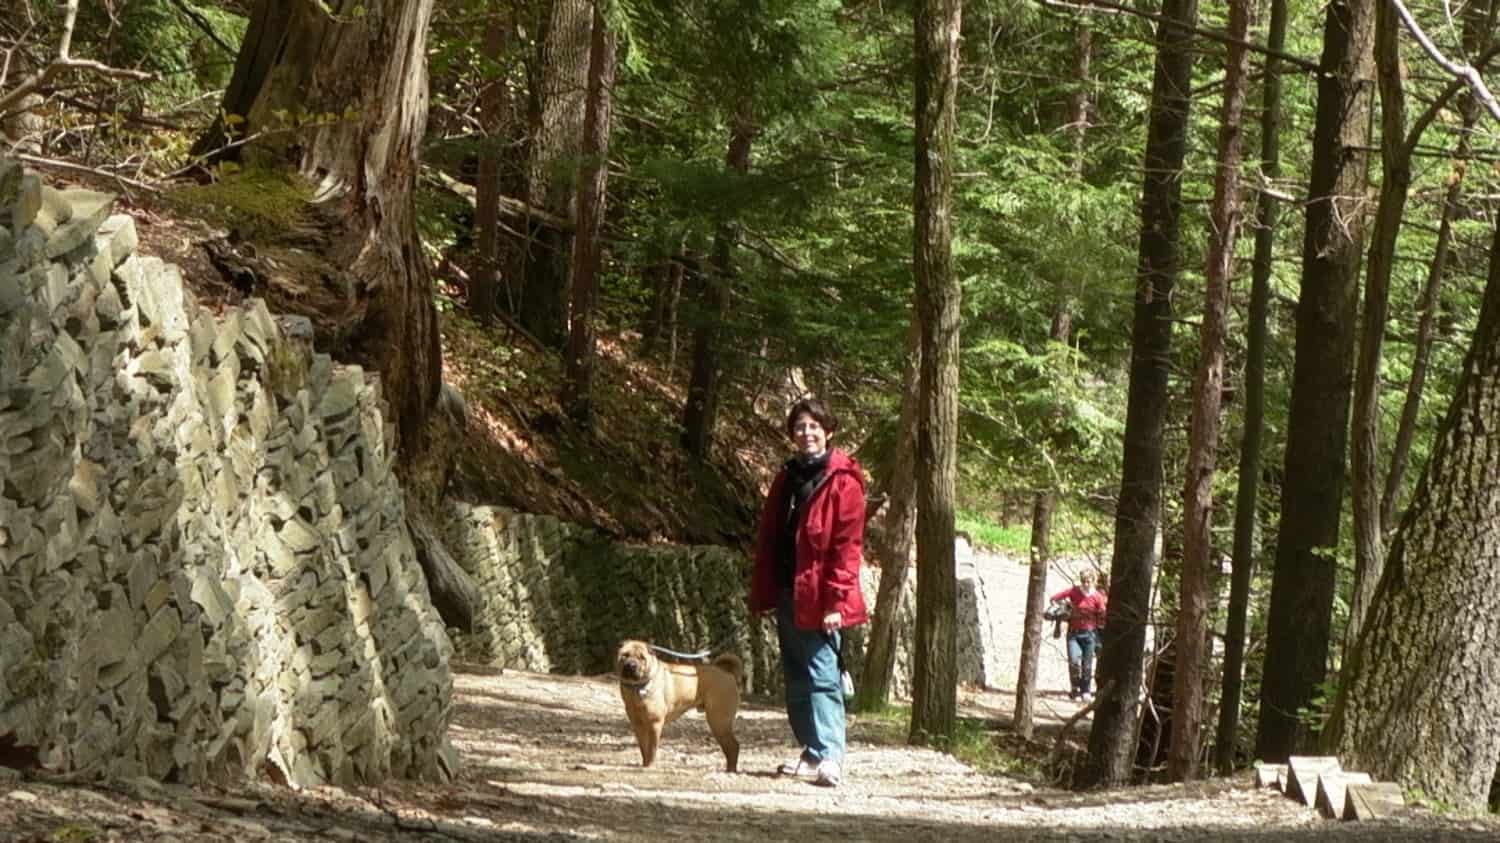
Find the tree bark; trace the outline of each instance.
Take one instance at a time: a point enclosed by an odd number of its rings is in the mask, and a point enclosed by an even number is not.
[[[1034,731],[1034,710],[1037,693],[1036,680],[1044,628],[1043,614],[1047,598],[1046,583],[1050,557],[1050,536],[1057,495],[1049,476],[1043,482],[1049,486],[1034,496],[1029,549],[1030,553],[1027,592],[1013,722],[1016,732],[1024,739],[1030,740]],[[1049,335],[1052,342],[1067,344],[1071,334],[1071,314],[1067,302],[1062,302],[1055,308]],[[1075,116],[1087,109],[1086,101],[1082,107],[1076,107]],[[1081,155],[1074,160],[1081,162]]]
[[[427,112],[426,39],[432,0],[345,0],[330,3],[332,15],[317,4],[282,0],[258,0],[223,106],[225,113],[245,116],[244,134],[283,126],[278,110],[345,115],[335,120],[317,120],[298,133],[273,133],[254,143],[253,154],[292,166],[317,186],[315,204],[332,226],[324,256],[334,265],[348,268],[354,297],[349,306],[357,322],[350,336],[351,355],[379,373],[405,461],[419,448],[419,435],[441,384],[441,355],[431,283],[418,241],[413,197]]]
[[[1349,412],[1354,324],[1358,291],[1367,157],[1374,0],[1332,0],[1327,8],[1304,239],[1301,289],[1296,314],[1295,358],[1278,544],[1268,615],[1268,630],[1256,754],[1266,761],[1283,761],[1304,742],[1307,729],[1298,712],[1310,705],[1325,675],[1330,639]]]
[[[732,250],[736,237],[734,222],[725,222],[716,234],[713,250],[712,269],[702,280],[702,304],[698,323],[695,327],[693,365],[684,412],[682,442],[689,455],[698,460],[705,460],[711,451],[720,395],[724,329],[732,297],[734,272]],[[748,101],[738,107],[733,118],[726,159],[728,169],[741,175],[748,174],[753,141],[757,131]]]
[[[578,216],[574,238],[572,269],[573,284],[572,317],[560,403],[571,420],[581,428],[588,429],[592,422],[592,391],[597,352],[594,320],[600,283],[603,221],[607,196],[608,161],[611,126],[611,105],[615,58],[615,35],[607,29],[600,0],[594,0],[586,113],[583,131],[582,155],[578,176]]]
[[[899,437],[885,473],[890,500],[879,542],[873,549],[882,564],[872,624],[866,646],[866,657],[854,709],[858,711],[876,711],[890,702],[904,587],[910,570],[916,523],[916,434],[919,406],[921,335],[920,325],[914,315],[909,332],[899,425]]]
[[[1013,723],[1017,734],[1028,740],[1033,736],[1037,670],[1040,659],[1044,625],[1042,615],[1046,601],[1046,580],[1050,556],[1050,535],[1057,499],[1057,493],[1050,476],[1044,479],[1045,487],[1034,496],[1029,547],[1028,589],[1019,662]],[[1075,87],[1071,95],[1067,127],[1073,141],[1073,176],[1081,181],[1084,175],[1086,162],[1086,144],[1090,105],[1090,69],[1093,53],[1092,31],[1085,14],[1080,13],[1074,23],[1073,82]],[[1066,294],[1060,290],[1049,333],[1050,340],[1067,345],[1071,334],[1071,305]]]
[[[1500,584],[1500,469],[1500,385],[1500,230],[1498,226],[1490,254],[1489,276],[1479,322],[1454,395],[1432,455],[1396,537],[1365,628],[1349,661],[1345,682],[1328,727],[1329,745],[1337,747],[1345,767],[1369,771],[1377,779],[1392,779],[1463,811],[1483,812],[1500,757],[1500,625],[1493,623],[1493,596]]]
[[[1380,523],[1387,531],[1393,528],[1417,423],[1430,356],[1436,316],[1452,241],[1452,219],[1462,195],[1462,187],[1472,146],[1474,128],[1481,108],[1471,92],[1467,88],[1461,97],[1458,109],[1462,117],[1462,126],[1453,155],[1454,169],[1450,177],[1441,211],[1437,238],[1424,287],[1420,295],[1418,332],[1414,342],[1412,366],[1398,427],[1394,440],[1380,505]],[[1465,8],[1463,42],[1465,55],[1475,55],[1493,28],[1494,7],[1490,0],[1476,0]]]
[[[1209,573],[1212,551],[1213,478],[1216,471],[1223,385],[1226,329],[1235,244],[1241,221],[1239,170],[1242,154],[1242,122],[1248,72],[1248,52],[1245,45],[1254,0],[1230,0],[1228,34],[1232,41],[1228,49],[1211,216],[1211,239],[1205,272],[1205,300],[1200,332],[1200,352],[1194,387],[1184,499],[1184,549],[1175,650],[1172,729],[1168,763],[1170,777],[1178,781],[1197,777],[1200,753],[1204,688],[1209,669],[1206,647],[1210,590]]]
[[[558,177],[559,171],[572,172],[571,164],[580,154],[588,76],[592,14],[590,0],[552,0],[547,27],[540,40],[539,124],[534,129],[528,175],[528,201],[567,221],[575,219],[577,195],[572,179]],[[543,343],[560,348],[568,334],[572,233],[532,220],[525,258],[525,281],[520,310],[521,324]]]
[[[1271,270],[1280,202],[1269,192],[1260,192],[1258,203],[1244,381],[1245,407],[1236,492],[1232,573],[1227,615],[1222,687],[1215,745],[1215,764],[1221,775],[1230,773],[1235,768],[1251,586],[1254,567],[1261,443],[1264,425],[1265,367]],[[1284,49],[1287,13],[1286,0],[1271,0],[1266,46],[1273,55],[1267,59],[1264,78],[1261,135],[1260,168],[1265,182],[1271,183],[1279,176],[1281,69],[1274,55]]]
[[[1355,558],[1354,582],[1345,636],[1346,648],[1356,640],[1384,564],[1384,531],[1380,518],[1381,479],[1379,475],[1380,382],[1385,327],[1388,316],[1390,284],[1398,235],[1412,178],[1409,149],[1406,144],[1405,103],[1398,35],[1401,23],[1387,2],[1376,4],[1375,58],[1380,103],[1382,182],[1367,261],[1363,314],[1358,348],[1352,412],[1351,472]]]
[[[502,71],[494,78],[489,80],[480,96],[480,121],[484,134],[483,145],[478,155],[478,175],[476,184],[475,237],[479,266],[473,277],[469,298],[470,310],[482,324],[491,325],[500,309],[500,292],[505,289],[505,311],[513,312],[519,290],[515,289],[519,272],[518,262],[507,259],[515,249],[500,236],[500,197],[508,192],[525,193],[524,180],[519,176],[525,162],[513,162],[505,134],[519,128],[506,72]],[[486,59],[501,67],[515,38],[516,23],[496,13],[487,23],[482,49]],[[507,178],[508,167],[513,170]]]
[[[681,296],[684,271],[683,247],[679,246],[674,253],[665,256],[661,262],[653,265],[650,280],[652,291],[651,308],[642,327],[642,344],[647,354],[653,356],[665,356],[668,369],[675,362],[678,309]]]
[[[1079,778],[1086,784],[1111,785],[1126,783],[1130,778],[1143,673],[1142,656],[1145,644],[1162,492],[1162,457],[1172,333],[1171,295],[1179,271],[1180,185],[1186,146],[1193,62],[1191,33],[1197,18],[1196,0],[1166,0],[1162,9],[1165,22],[1156,28],[1157,47],[1141,200],[1141,229],[1132,332],[1132,353],[1120,493],[1116,511],[1109,595],[1110,614],[1098,667],[1099,687],[1111,689],[1100,697],[1089,739],[1088,761]]]
[[[956,470],[959,353],[960,289],[952,268],[952,185],[956,97],[962,0],[918,0],[914,12],[915,56],[915,134],[914,261],[917,313],[921,328],[921,370],[917,435],[917,498],[918,597],[910,742],[921,744],[953,735],[957,697],[956,577],[954,493]]]

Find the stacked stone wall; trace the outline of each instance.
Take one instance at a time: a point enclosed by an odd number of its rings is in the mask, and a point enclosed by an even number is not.
[[[450,645],[413,554],[376,379],[312,351],[310,323],[272,317],[259,299],[215,315],[196,303],[173,266],[136,253],[132,218],[112,214],[109,196],[52,189],[14,163],[0,158],[0,745],[53,771],[192,782],[264,775],[298,784],[373,782],[389,776],[450,777],[457,762],[445,739],[451,700]]]
[[[718,546],[630,545],[613,543],[595,531],[548,516],[453,502],[442,525],[444,543],[484,596],[473,633],[459,637],[458,648],[464,657],[501,667],[542,672],[596,674],[611,671],[620,640],[636,637],[683,652],[705,648],[738,654],[746,661],[747,689],[753,693],[779,693],[782,681],[774,623],[748,614],[749,558],[741,551]],[[996,685],[994,630],[978,571],[968,563],[960,566],[958,584],[959,682]],[[915,607],[915,578],[909,576],[902,596],[892,693],[900,697],[909,696]],[[847,667],[856,678],[862,673],[866,626],[848,630]],[[864,565],[861,585],[872,611],[878,588],[879,570]]]

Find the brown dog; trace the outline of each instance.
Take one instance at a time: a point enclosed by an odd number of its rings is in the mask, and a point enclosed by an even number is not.
[[[659,659],[647,643],[628,639],[620,647],[617,656],[617,675],[624,704],[641,752],[643,768],[652,766],[664,726],[694,707],[703,712],[710,729],[724,752],[727,772],[736,772],[739,746],[732,730],[739,703],[739,684],[743,676],[743,664],[739,657],[727,654],[718,656],[709,664],[669,664]]]

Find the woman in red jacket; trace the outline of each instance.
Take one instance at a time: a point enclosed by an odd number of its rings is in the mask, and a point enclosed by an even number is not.
[[[1101,590],[1095,589],[1096,575],[1092,569],[1084,569],[1079,576],[1078,585],[1050,597],[1051,602],[1067,599],[1073,606],[1068,621],[1068,654],[1071,685],[1070,699],[1092,700],[1091,685],[1095,659],[1100,643],[1100,632],[1105,622],[1107,607],[1107,595]]]
[[[796,451],[773,482],[761,516],[749,608],[755,613],[775,611],[785,680],[787,713],[795,736],[804,749],[796,761],[781,768],[787,774],[815,773],[817,784],[832,787],[840,785],[845,749],[845,706],[840,680],[839,653],[841,629],[867,622],[868,614],[859,583],[864,526],[864,478],[859,463],[842,451],[827,447],[838,423],[823,402],[806,398],[790,408],[785,429]]]

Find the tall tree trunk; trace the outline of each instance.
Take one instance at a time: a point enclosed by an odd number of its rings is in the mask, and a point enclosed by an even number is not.
[[[1419,324],[1414,344],[1412,365],[1397,431],[1394,441],[1380,506],[1380,525],[1389,531],[1396,522],[1396,513],[1416,428],[1430,355],[1435,321],[1452,241],[1452,218],[1457,208],[1472,146],[1473,130],[1479,115],[1479,104],[1467,87],[1461,95],[1459,110],[1462,117],[1462,126],[1453,155],[1454,163],[1441,211],[1436,243],[1419,303]],[[1464,55],[1476,55],[1493,28],[1494,4],[1489,0],[1476,0],[1465,8],[1463,37]]]
[[[647,354],[653,356],[665,356],[669,368],[675,359],[678,312],[684,274],[683,245],[679,246],[659,263],[652,265],[649,279],[652,289],[651,308],[642,326],[642,344]]]
[[[919,744],[951,736],[955,725],[957,680],[955,512],[960,306],[960,287],[951,267],[951,223],[955,112],[962,0],[918,0],[914,12],[915,56],[915,132],[914,267],[917,317],[921,326],[920,408],[917,429],[917,486],[918,602],[910,741]]]
[[[579,156],[582,137],[589,64],[592,13],[590,0],[552,0],[546,29],[540,40],[540,121],[534,130],[528,176],[528,199],[554,216],[571,221],[575,217],[577,194],[571,178],[559,177],[559,172],[572,172],[574,160]],[[541,341],[560,348],[568,334],[572,233],[534,221],[530,222],[525,281],[520,310],[521,323]]]
[[[699,320],[694,330],[693,366],[684,413],[682,441],[686,451],[696,460],[705,460],[711,451],[720,395],[724,329],[732,296],[734,275],[732,253],[736,232],[733,222],[725,222],[716,234],[713,251],[712,270],[703,279]],[[726,160],[728,169],[741,175],[748,173],[753,141],[757,132],[750,106],[747,101],[738,107],[733,118]]]
[[[1172,728],[1168,767],[1173,780],[1196,778],[1200,753],[1204,688],[1209,669],[1206,649],[1212,546],[1213,485],[1219,442],[1227,314],[1235,244],[1241,221],[1239,170],[1242,154],[1242,122],[1248,74],[1247,34],[1254,0],[1230,0],[1224,98],[1217,144],[1218,151],[1211,216],[1212,233],[1205,273],[1205,301],[1200,333],[1200,355],[1194,384],[1187,471],[1184,492],[1184,549],[1175,651]]]
[[[1047,572],[1050,559],[1050,536],[1057,495],[1051,476],[1044,479],[1045,488],[1037,492],[1033,500],[1027,597],[1019,662],[1013,723],[1017,734],[1028,740],[1033,736],[1037,670],[1041,655]],[[1082,181],[1086,162],[1086,144],[1090,103],[1090,68],[1093,51],[1092,32],[1085,14],[1080,14],[1074,24],[1074,52],[1073,79],[1075,88],[1071,95],[1067,128],[1073,139],[1073,176]],[[1071,304],[1065,291],[1059,290],[1049,334],[1050,340],[1067,345],[1071,334]]]
[[[478,154],[478,175],[476,184],[475,241],[480,263],[473,277],[469,298],[470,310],[482,324],[490,324],[498,313],[501,287],[507,287],[506,310],[511,310],[514,305],[517,267],[505,258],[511,251],[500,237],[499,198],[511,187],[512,193],[525,191],[506,136],[519,128],[507,73],[501,69],[495,78],[489,80],[480,96],[480,121],[484,136],[483,145]],[[515,22],[494,11],[487,23],[482,49],[485,58],[495,66],[503,68],[506,55],[515,39]],[[515,171],[507,178],[507,169]]]
[[[916,524],[916,435],[920,398],[921,328],[915,314],[909,329],[907,359],[904,372],[898,438],[885,473],[890,500],[885,527],[874,550],[882,566],[871,629],[866,643],[866,658],[854,708],[858,711],[875,711],[889,703],[896,659],[902,598],[909,571]]]
[[[1351,482],[1355,551],[1354,583],[1345,635],[1346,647],[1356,640],[1384,564],[1384,531],[1380,518],[1379,422],[1380,375],[1391,278],[1397,239],[1412,178],[1406,134],[1405,107],[1399,41],[1400,22],[1389,3],[1380,2],[1376,10],[1375,58],[1380,102],[1382,182],[1368,256],[1362,322],[1358,347],[1352,411]]]
[[[1332,0],[1327,7],[1303,251],[1301,290],[1297,307],[1294,367],[1278,545],[1271,593],[1256,755],[1268,761],[1282,761],[1297,749],[1305,734],[1297,713],[1311,703],[1325,675],[1330,636],[1345,458],[1366,177],[1374,0]]]
[[[1266,343],[1272,261],[1280,202],[1269,192],[1261,191],[1258,202],[1244,382],[1245,406],[1236,493],[1232,568],[1215,757],[1217,770],[1226,775],[1234,769],[1238,737],[1251,584],[1254,567],[1258,487],[1261,468],[1260,452],[1264,421]],[[1267,184],[1279,177],[1281,70],[1275,54],[1284,50],[1287,14],[1286,0],[1271,0],[1267,39],[1268,56],[1265,69],[1261,123],[1260,170]]]
[[[1378,779],[1392,779],[1465,811],[1483,812],[1500,755],[1500,625],[1493,623],[1493,597],[1500,585],[1500,446],[1500,298],[1500,230],[1498,226],[1490,254],[1489,277],[1476,332],[1435,448],[1396,537],[1362,637],[1351,656],[1343,690],[1329,725],[1328,737],[1348,768],[1368,771]]]
[[[612,91],[615,59],[615,35],[607,29],[602,7],[603,0],[594,0],[586,113],[583,130],[582,156],[578,172],[579,196],[572,265],[573,288],[572,317],[560,403],[572,421],[586,430],[591,424],[593,375],[597,364],[594,320],[600,282],[603,220],[606,203]]]
[[[1156,34],[1156,56],[1141,202],[1141,229],[1132,332],[1132,353],[1121,484],[1115,519],[1109,595],[1110,612],[1098,668],[1101,695],[1089,739],[1089,761],[1080,778],[1089,784],[1124,784],[1129,778],[1133,759],[1146,634],[1161,504],[1163,444],[1172,333],[1171,295],[1179,270],[1180,184],[1186,149],[1193,61],[1191,32],[1197,20],[1197,0],[1165,0]]]
[[[432,0],[341,0],[323,5],[289,0],[257,0],[223,107],[224,113],[243,115],[246,137],[264,129],[281,129],[278,110],[350,115],[342,119],[318,123],[295,133],[273,132],[253,144],[254,153],[292,166],[318,186],[315,202],[324,217],[335,222],[325,247],[325,257],[353,277],[351,309],[357,320],[349,339],[353,357],[379,372],[406,461],[419,447],[421,430],[441,384],[441,353],[431,284],[417,235],[413,196],[427,111],[426,40]]]
[[[1014,729],[1024,739],[1032,739],[1038,666],[1040,659],[1044,625],[1043,613],[1047,597],[1046,584],[1050,555],[1050,534],[1057,495],[1049,475],[1042,480],[1048,486],[1034,496],[1029,548],[1029,565],[1026,604],[1016,689],[1016,702],[1013,719]],[[1071,334],[1071,311],[1064,300],[1055,307],[1049,335],[1051,341],[1067,345]],[[1086,102],[1082,109],[1075,109],[1075,115],[1081,110],[1086,112]]]

